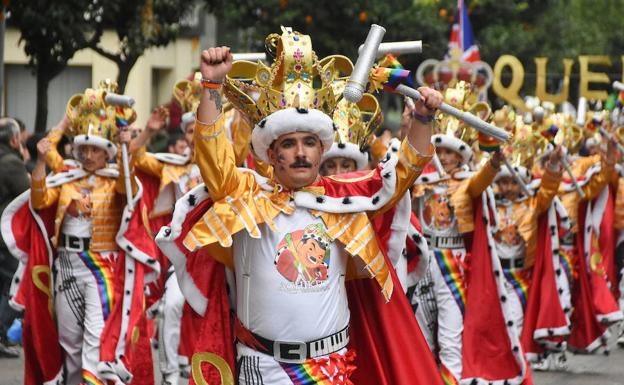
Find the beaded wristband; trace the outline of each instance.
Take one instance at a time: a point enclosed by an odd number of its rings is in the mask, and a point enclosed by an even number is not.
[[[204,88],[211,89],[215,89],[219,88],[223,86],[223,81],[214,81],[209,79],[203,78],[201,80],[201,86]]]
[[[434,119],[434,115],[421,115],[417,113],[414,111],[411,112],[411,117],[415,119],[424,124],[428,124],[432,122]]]

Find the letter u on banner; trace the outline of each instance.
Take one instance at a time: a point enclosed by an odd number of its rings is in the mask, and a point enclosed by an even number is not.
[[[564,72],[563,82],[560,94],[554,94],[548,93],[546,85],[547,81],[547,68],[548,58],[544,57],[538,57],[534,59],[536,67],[536,96],[542,101],[549,101],[555,104],[559,104],[568,101],[570,84],[570,76],[573,64],[573,59],[563,58]]]

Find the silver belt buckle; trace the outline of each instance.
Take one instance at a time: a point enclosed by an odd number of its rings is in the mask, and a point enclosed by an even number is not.
[[[276,360],[282,362],[289,363],[293,363],[300,364],[306,361],[307,357],[307,344],[304,342],[296,342],[274,341],[273,351],[273,355]]]
[[[70,237],[66,235],[65,234],[64,245],[66,250],[71,252],[75,252],[78,253],[84,251],[84,246],[83,239],[84,238],[74,237],[77,241],[77,246],[75,247],[74,248],[71,244]]]

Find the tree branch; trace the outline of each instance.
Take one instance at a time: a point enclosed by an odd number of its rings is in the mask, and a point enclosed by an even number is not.
[[[93,49],[95,52],[104,57],[116,63],[117,64],[123,63],[123,60],[122,60],[120,55],[117,55],[109,52],[100,47],[96,44],[90,45],[89,48]]]

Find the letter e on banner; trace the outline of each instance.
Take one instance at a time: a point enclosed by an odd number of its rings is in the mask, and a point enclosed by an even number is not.
[[[605,90],[597,91],[593,91],[589,90],[589,83],[602,83],[609,84],[610,82],[608,75],[602,72],[593,72],[589,71],[589,64],[600,64],[610,66],[612,62],[608,56],[600,55],[582,55],[578,57],[580,68],[579,95],[591,100],[600,100],[604,101],[608,98],[608,94]]]

